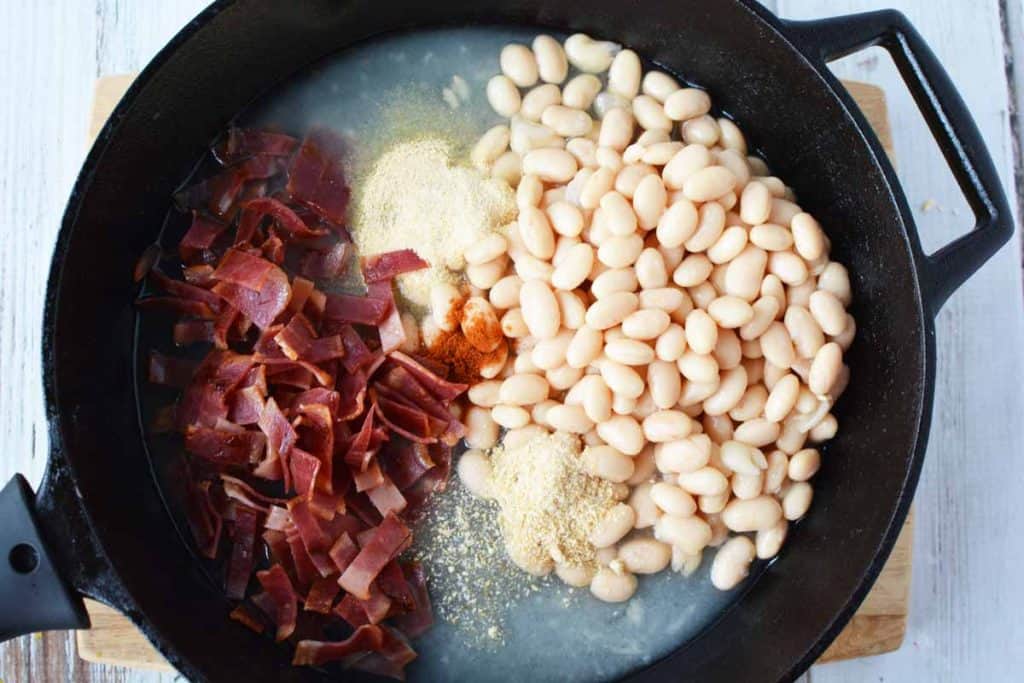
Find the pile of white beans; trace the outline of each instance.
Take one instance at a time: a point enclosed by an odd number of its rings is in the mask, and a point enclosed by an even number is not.
[[[500,54],[501,71],[486,87],[493,110],[512,119],[487,131],[471,153],[472,163],[516,187],[519,217],[506,236],[493,234],[464,253],[475,302],[488,306],[515,350],[504,367],[471,388],[465,419],[470,447],[458,469],[470,490],[484,491],[489,468],[483,450],[495,445],[504,427],[506,445],[545,429],[579,433],[587,446],[582,457],[587,470],[614,483],[618,502],[592,532],[599,568],[553,566],[565,583],[587,587],[602,601],[624,601],[634,593],[639,575],[669,568],[688,574],[698,568],[704,548],[721,546],[711,566],[712,584],[725,591],[745,578],[754,558],[774,558],[786,538],[788,525],[807,513],[813,493],[810,481],[822,462],[816,445],[834,436],[838,425],[830,410],[850,378],[842,356],[854,338],[855,322],[845,309],[852,299],[847,270],[829,259],[830,242],[815,219],[796,204],[793,193],[757,156],[749,156],[744,135],[732,120],[712,116],[708,93],[680,85],[665,72],[644,70],[636,53],[577,33],[562,43],[539,35],[531,46],[507,45]],[[446,321],[457,294],[442,286],[432,297],[434,320]],[[565,83],[571,64],[579,73]]]

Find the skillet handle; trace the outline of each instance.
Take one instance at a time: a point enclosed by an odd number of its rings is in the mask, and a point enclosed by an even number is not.
[[[36,498],[24,477],[18,473],[0,492],[0,606],[0,642],[21,635],[42,630],[88,628],[90,623],[82,598],[70,585],[59,570],[55,555],[49,550],[37,512]]]
[[[972,230],[930,255],[921,255],[916,264],[925,300],[935,315],[949,296],[1012,236],[1014,224],[1001,183],[984,142],[968,110],[948,75],[931,50],[902,13],[886,10],[817,20],[784,22],[792,38],[806,53],[820,61],[819,71],[827,73],[825,63],[871,46],[881,46],[889,52],[968,202],[975,217],[975,225]]]

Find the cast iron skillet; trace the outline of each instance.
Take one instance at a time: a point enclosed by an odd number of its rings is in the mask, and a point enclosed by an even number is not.
[[[96,598],[126,612],[184,675],[193,680],[313,681],[323,674],[288,666],[288,653],[226,619],[227,605],[217,589],[204,580],[187,546],[180,542],[148,468],[135,411],[132,265],[160,228],[172,191],[235,113],[274,84],[321,57],[382,32],[439,24],[514,23],[583,31],[623,43],[710,90],[829,231],[836,259],[850,266],[859,336],[848,356],[854,379],[838,410],[842,428],[816,481],[814,509],[749,592],[702,634],[634,677],[646,680],[762,681],[794,679],[824,650],[856,609],[888,555],[912,498],[924,454],[934,386],[935,356],[933,317],[947,297],[1011,236],[1011,217],[991,160],[963,103],[930,50],[900,13],[879,12],[812,22],[782,22],[748,0],[654,0],[640,5],[620,0],[594,0],[585,6],[563,1],[452,0],[440,4],[415,2],[228,0],[215,3],[181,31],[136,80],[93,146],[71,196],[55,250],[45,311],[43,368],[52,452],[40,493],[35,497],[19,475],[0,493],[0,553],[0,636],[7,638],[30,631],[89,626],[80,595]],[[905,197],[875,135],[824,63],[870,45],[881,45],[890,51],[975,214],[975,229],[932,255],[923,254]]]

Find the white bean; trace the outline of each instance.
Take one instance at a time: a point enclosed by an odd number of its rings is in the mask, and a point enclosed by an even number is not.
[[[813,497],[813,490],[810,484],[806,482],[796,482],[791,485],[782,498],[782,508],[785,518],[790,521],[794,521],[803,517],[809,508]]]
[[[692,516],[697,511],[697,505],[692,496],[678,486],[664,482],[658,482],[653,485],[650,491],[650,497],[660,510],[667,514],[682,517]]]
[[[550,425],[556,430],[579,434],[586,433],[594,427],[593,421],[589,419],[582,407],[577,405],[559,405],[549,408],[546,417]]]
[[[732,329],[739,328],[752,320],[754,313],[752,306],[743,299],[738,297],[726,295],[719,297],[712,301],[708,307],[707,313],[721,328]]]
[[[687,349],[686,334],[684,328],[680,325],[676,323],[671,323],[667,329],[658,338],[655,345],[655,354],[661,361],[676,362],[683,354]]]
[[[634,460],[609,445],[601,446],[588,446],[581,456],[584,469],[589,473],[615,483],[623,483],[630,479],[634,471]]]
[[[540,122],[544,111],[550,106],[561,104],[561,92],[557,85],[549,84],[543,84],[533,88],[522,97],[519,115],[532,122],[536,123]]]
[[[644,445],[644,435],[638,422],[633,418],[627,415],[615,415],[608,420],[597,425],[598,435],[608,444],[625,454],[632,456],[640,453]]]
[[[785,519],[781,519],[777,524],[770,528],[757,531],[755,539],[756,554],[758,558],[767,560],[776,556],[779,552],[786,538],[788,530],[788,523]]]
[[[592,73],[602,73],[608,69],[614,57],[620,50],[620,46],[609,41],[597,41],[584,33],[576,33],[567,38],[564,44],[564,50],[570,63],[581,71]]]
[[[534,374],[521,374],[509,377],[502,382],[499,392],[499,403],[517,406],[523,406],[539,403],[548,398],[549,386],[545,378]]]
[[[459,321],[458,310],[464,297],[454,285],[447,283],[437,283],[431,287],[430,296],[430,302],[431,314],[437,326],[441,329],[449,332],[453,331],[458,327]]]
[[[531,87],[538,81],[538,66],[533,52],[527,46],[516,44],[509,44],[502,49],[500,55],[500,66],[503,73],[516,85],[520,87]]]
[[[713,585],[720,590],[729,590],[737,586],[748,575],[750,565],[756,554],[754,544],[746,536],[737,536],[730,539],[720,548],[713,561],[710,576]]]
[[[480,169],[486,169],[508,149],[510,138],[510,132],[507,125],[497,125],[486,131],[471,151],[470,158],[474,166]]]
[[[558,104],[553,104],[544,109],[541,118],[542,123],[559,135],[567,137],[574,137],[588,135],[593,125],[592,119],[585,111]]]
[[[467,444],[471,447],[485,450],[493,447],[497,442],[499,434],[498,426],[492,418],[490,410],[474,406],[467,411],[464,421],[466,432],[465,439]]]
[[[842,349],[833,341],[821,347],[815,355],[809,372],[808,385],[811,391],[820,396],[828,393],[836,383],[842,368]]]
[[[665,186],[671,190],[684,190],[685,184],[694,175],[710,166],[712,162],[711,154],[705,146],[696,144],[691,144],[683,147],[666,163],[662,171],[662,176]]]
[[[618,339],[607,342],[604,351],[606,356],[613,361],[626,365],[634,366],[647,365],[654,360],[654,350],[647,344],[641,341],[630,339]]]
[[[536,60],[540,78],[547,83],[557,84],[564,81],[568,72],[568,61],[564,50],[559,42],[549,35],[542,34],[533,39],[532,47]]]
[[[751,180],[744,188],[740,198],[740,216],[742,221],[748,225],[754,226],[765,223],[770,215],[771,209],[771,195],[766,185],[756,180]]]
[[[608,82],[609,89],[627,98],[635,98],[640,90],[642,69],[639,57],[633,50],[625,49],[616,54],[609,67]]]
[[[671,547],[652,538],[634,538],[623,543],[619,548],[619,557],[629,571],[639,574],[653,574],[661,571],[667,567],[671,559]]]
[[[706,355],[712,352],[717,342],[718,334],[718,328],[713,318],[706,312],[700,309],[693,309],[686,317],[685,326],[686,340],[689,347],[694,354]]]
[[[638,398],[644,392],[644,380],[636,371],[628,366],[608,359],[601,362],[600,373],[605,382],[614,393],[630,398]]]
[[[843,333],[847,325],[847,315],[842,303],[835,295],[826,290],[817,290],[810,295],[809,302],[809,310],[821,329],[825,334],[835,336]]]
[[[604,602],[616,603],[626,601],[635,593],[637,586],[637,578],[630,572],[617,573],[610,569],[601,567],[597,572],[590,584],[590,590],[593,595]]]
[[[710,148],[718,142],[720,135],[720,129],[715,119],[708,115],[704,115],[684,122],[681,128],[681,134],[684,141],[693,144],[700,144]]]
[[[681,473],[678,478],[678,484],[686,491],[694,495],[702,495],[715,496],[726,492],[729,488],[729,483],[725,476],[717,469],[713,467],[704,467],[694,471]]]
[[[594,260],[594,251],[592,246],[586,243],[579,243],[570,248],[562,261],[555,269],[551,277],[551,282],[554,287],[564,290],[573,290],[585,281],[593,266]]]
[[[486,87],[486,94],[489,103],[496,113],[505,117],[511,117],[519,110],[521,102],[521,96],[514,82],[505,75],[496,75],[489,80]]]
[[[668,327],[670,323],[669,315],[660,309],[643,309],[632,313],[622,320],[622,332],[631,339],[652,340],[661,335]]]
[[[751,301],[756,298],[759,292],[768,260],[767,252],[753,245],[749,245],[731,261],[727,267],[725,281],[725,293]]]
[[[536,175],[540,180],[551,183],[567,183],[572,179],[578,168],[576,160],[570,153],[562,149],[552,148],[544,148],[528,151],[523,158],[523,173]]]
[[[632,529],[635,519],[635,513],[629,505],[624,503],[618,503],[609,509],[590,533],[589,540],[597,548],[608,547],[616,543]]]
[[[589,109],[593,103],[602,86],[601,81],[595,76],[591,74],[580,74],[569,81],[565,86],[562,93],[562,102],[568,106],[583,110]]]
[[[662,360],[652,360],[648,366],[647,373],[647,386],[654,404],[663,411],[675,406],[681,395],[681,376],[673,362]]]
[[[666,473],[679,473],[696,471],[706,466],[709,461],[711,452],[711,443],[709,438],[701,433],[679,441],[658,444],[654,451],[655,461],[659,471]]]
[[[531,334],[538,339],[546,339],[554,337],[558,332],[561,323],[558,303],[548,284],[539,280],[530,280],[523,283],[520,292],[520,303],[523,319]]]
[[[693,88],[685,88],[672,92],[664,101],[664,110],[667,116],[673,120],[678,121],[686,120],[707,114],[710,110],[711,101],[706,92]]]
[[[690,434],[693,428],[693,421],[681,411],[673,410],[658,410],[644,419],[642,424],[644,435],[651,443],[662,443],[682,440]]]
[[[662,515],[654,525],[654,535],[657,540],[667,543],[678,548],[687,554],[696,554],[703,550],[711,540],[712,534],[711,528],[706,521],[697,516],[680,517],[672,515]]]
[[[575,566],[559,564],[556,563],[554,571],[557,576],[567,585],[578,588],[588,587],[591,583],[597,571],[590,566]]]
[[[776,525],[783,517],[782,507],[773,496],[763,495],[756,498],[745,500],[735,499],[728,503],[721,514],[722,520],[729,529],[735,532],[748,532],[768,529]]]
[[[460,457],[457,467],[457,473],[462,484],[474,495],[481,498],[492,498],[490,489],[491,467],[490,461],[480,449],[471,449],[464,452]]]
[[[598,139],[598,146],[611,148],[620,152],[626,149],[632,139],[634,130],[634,118],[632,112],[620,107],[614,107],[602,118]]]
[[[637,309],[638,299],[636,295],[630,292],[614,292],[592,303],[586,312],[586,324],[598,330],[605,330],[620,324],[623,320]]]
[[[637,122],[646,130],[672,131],[672,121],[665,113],[662,104],[652,97],[645,95],[639,95],[634,98],[632,103],[633,113]]]

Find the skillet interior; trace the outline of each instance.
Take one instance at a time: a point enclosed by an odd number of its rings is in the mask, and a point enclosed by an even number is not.
[[[369,3],[312,2],[299,7],[253,0],[216,5],[144,74],[89,157],[71,201],[57,247],[46,333],[49,396],[55,409],[54,446],[69,463],[99,539],[131,597],[115,600],[133,614],[187,677],[223,680],[310,680],[318,674],[287,666],[287,653],[225,620],[225,604],[203,579],[190,553],[177,538],[148,471],[135,414],[131,266],[158,232],[171,192],[231,117],[270,86],[326,54],[379,32],[418,25],[504,21],[572,28],[623,42],[709,88],[715,101],[736,120],[829,231],[836,258],[851,267],[856,295],[853,313],[862,325],[848,359],[855,379],[837,412],[843,427],[817,480],[814,509],[752,591],[716,625],[679,651],[654,674],[674,678],[683,672],[701,680],[764,680],[784,677],[826,630],[874,562],[909,474],[916,473],[920,419],[926,413],[929,327],[923,315],[906,230],[890,188],[855,125],[804,60],[759,15],[739,3],[647,2],[642,18],[624,3],[596,2],[583,17],[567,3],[448,3],[440,10],[410,2],[390,4],[385,14]],[[100,595],[107,591],[93,584],[84,590]]]

